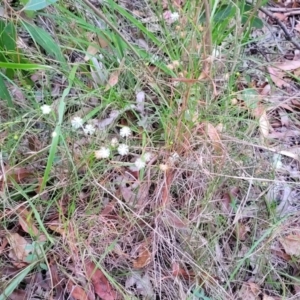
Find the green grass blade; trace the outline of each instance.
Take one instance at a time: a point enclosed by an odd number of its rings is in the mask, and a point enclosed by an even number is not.
[[[16,63],[4,62],[0,62],[0,68],[14,69],[25,70],[30,70],[47,69],[52,69],[52,67],[44,65],[36,64],[32,64]]]
[[[23,4],[25,2],[24,10],[31,11],[35,11],[43,9],[50,5],[58,1],[56,0],[22,0]]]
[[[35,206],[32,202],[30,198],[28,196],[26,192],[24,192],[24,191],[20,185],[18,185],[14,180],[13,182],[14,186],[19,193],[26,199],[29,204],[30,208],[31,208],[35,218],[41,230],[46,236],[49,241],[53,244],[54,244],[54,240],[53,239],[48,233],[46,228],[44,227],[43,222],[40,215]]]
[[[236,275],[240,269],[247,259],[251,258],[250,257],[254,252],[258,246],[262,245],[262,241],[266,238],[271,235],[274,230],[275,229],[287,219],[285,218],[283,218],[276,224],[266,230],[262,236],[255,242],[244,256],[240,261],[235,268],[231,273],[230,277],[227,283],[225,288],[228,288],[230,283],[233,281]]]
[[[63,63],[67,63],[60,48],[56,41],[52,38],[50,34],[45,31],[45,30],[34,25],[30,24],[26,22],[22,22],[23,27],[26,29],[34,41],[39,45],[50,55],[56,58],[59,62]]]
[[[5,84],[4,79],[1,73],[0,74],[0,100],[6,100],[7,102],[7,106],[12,109],[13,107],[14,109],[14,105],[12,99],[12,98]]]
[[[136,19],[129,13],[123,8],[117,4],[113,1],[111,0],[107,0],[106,3],[110,9],[112,9],[111,8],[115,10],[128,20],[142,32],[154,43],[159,47],[163,46],[160,40],[156,38],[156,36],[147,29],[141,22]]]
[[[62,125],[65,108],[65,98],[69,93],[71,88],[72,88],[75,77],[76,71],[79,65],[75,65],[71,71],[68,78],[69,82],[69,84],[63,92],[63,94],[60,101],[58,109],[58,121],[55,130],[56,135],[57,136],[53,137],[50,149],[46,168],[44,173],[43,180],[41,186],[40,191],[43,191],[49,178],[50,172],[52,168],[56,153],[61,134],[61,125]]]
[[[36,262],[31,264],[22,270],[20,272],[9,284],[4,290],[0,296],[0,300],[4,300],[9,299],[9,297],[12,293],[18,286],[27,275],[34,267],[36,264]]]

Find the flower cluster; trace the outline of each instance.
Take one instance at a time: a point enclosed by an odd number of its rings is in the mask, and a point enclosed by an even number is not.
[[[96,129],[94,125],[90,124],[86,124],[85,127],[83,127],[84,121],[81,117],[76,116],[71,120],[71,124],[74,129],[77,129],[82,128],[84,133],[87,135],[93,135],[95,133]]]
[[[119,155],[121,156],[125,156],[129,154],[129,145],[126,143],[119,143],[118,139],[115,137],[111,139],[110,146],[111,147],[102,147],[98,150],[94,152],[95,158],[98,159],[105,159],[110,157],[111,151],[116,149]],[[136,170],[140,170],[144,168],[145,168],[146,164],[150,161],[152,157],[151,153],[147,152],[137,158],[133,164]],[[129,137],[132,136],[132,131],[129,126],[125,126],[120,129],[120,130],[119,134],[121,138],[128,140]]]
[[[117,137],[113,137],[110,143],[109,147],[102,146],[99,150],[94,151],[95,159],[106,159],[110,157],[112,151],[117,150],[117,153],[121,156],[125,156],[130,153],[130,149],[127,143],[120,143]],[[84,127],[84,121],[80,116],[76,116],[71,119],[71,125],[75,130],[82,129],[85,135],[93,135],[96,130],[95,126],[91,124],[86,124]],[[152,154],[149,152],[145,152],[139,157],[134,161],[131,168],[134,170],[140,170],[146,167],[147,163],[152,159]],[[121,138],[125,139],[126,141],[132,136],[132,132],[131,128],[127,126],[123,126],[120,130],[119,134]],[[46,115],[52,112],[51,106],[45,104],[40,107],[42,114]],[[145,97],[144,91],[137,93],[137,103],[143,105]],[[174,153],[169,159],[172,164],[178,159],[178,154]],[[165,172],[168,168],[168,165],[161,164],[160,169]],[[57,136],[57,132],[54,131],[52,134],[52,138],[55,138]]]

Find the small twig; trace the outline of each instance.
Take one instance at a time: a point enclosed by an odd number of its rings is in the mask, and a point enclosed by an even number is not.
[[[292,38],[292,37],[288,31],[285,25],[276,17],[271,12],[266,9],[262,7],[257,8],[266,15],[272,19],[276,21],[279,26],[283,31],[285,35],[286,40],[290,41],[299,51],[300,49],[300,44]],[[252,5],[252,2],[247,0],[246,2]]]
[[[293,11],[289,11],[284,13],[284,15],[288,17],[289,16],[295,15],[299,15],[300,14],[300,10],[297,10]]]
[[[296,12],[300,13],[300,12],[299,8],[294,8],[278,7],[270,7],[267,9],[271,12],[280,12],[284,13],[289,12],[293,12],[297,13]]]
[[[283,31],[285,35],[286,40],[290,41],[299,51],[300,49],[300,44],[292,38],[292,37],[288,31],[285,25],[276,17],[270,12],[266,9],[261,7],[261,8],[258,9],[268,16],[276,21],[279,26]]]

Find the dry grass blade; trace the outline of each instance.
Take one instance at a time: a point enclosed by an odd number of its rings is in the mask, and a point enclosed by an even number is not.
[[[174,213],[171,211],[167,209],[165,209],[163,213],[164,217],[164,218],[169,225],[175,228],[182,229],[186,229],[187,227],[186,223],[179,217]]]
[[[51,274],[52,282],[54,290],[55,288],[56,294],[58,298],[63,297],[63,292],[64,292],[62,284],[62,279],[61,281],[58,274],[58,270],[56,265],[54,264],[55,262],[53,261],[50,266],[50,270],[49,270]]]
[[[164,176],[163,188],[162,193],[162,206],[164,207],[170,204],[170,186],[175,175],[175,171],[173,170],[168,169],[165,173]]]

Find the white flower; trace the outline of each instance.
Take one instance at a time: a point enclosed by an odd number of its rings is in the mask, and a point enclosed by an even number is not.
[[[74,129],[78,129],[78,128],[82,127],[83,123],[83,119],[79,117],[75,117],[71,120],[71,124]]]
[[[112,147],[117,147],[119,143],[117,138],[115,136],[113,139],[112,137],[111,144]]]
[[[51,135],[53,139],[54,138],[57,136],[57,132],[54,131],[54,133],[53,131]]]
[[[147,153],[144,153],[143,157],[145,161],[145,162],[149,162],[151,160],[152,156],[153,155],[149,152],[145,152]]]
[[[121,128],[120,132],[120,136],[123,137],[129,137],[132,133],[131,129],[127,126],[125,126]]]
[[[85,134],[93,135],[96,129],[95,129],[94,125],[90,124],[87,124],[84,129],[83,128]]]
[[[160,164],[159,166],[160,170],[165,172],[166,171],[170,168],[169,167],[167,164]]]
[[[150,62],[154,64],[155,63],[159,61],[160,57],[157,55],[155,54],[151,56],[150,61]]]
[[[105,147],[101,147],[100,150],[98,150],[94,152],[95,156],[97,159],[108,158],[110,155],[110,149]]]
[[[117,150],[118,150],[118,153],[122,156],[127,155],[129,152],[129,146],[125,144],[120,144]]]
[[[171,24],[175,22],[179,19],[179,13],[177,12],[173,12],[172,14],[172,12],[168,10],[169,11],[165,11],[163,14],[163,17],[168,24]]]
[[[145,100],[145,93],[144,91],[140,91],[136,93],[136,102],[139,103],[143,103]]]
[[[134,162],[136,163],[134,163],[137,169],[139,170],[145,167],[146,165],[146,163],[144,159],[140,158],[139,158]]]
[[[177,12],[173,12],[171,15],[171,19],[172,23],[177,21],[179,18],[179,13]]]
[[[46,105],[43,105],[39,108],[41,108],[42,114],[49,114],[50,113],[52,109],[51,110],[51,106],[44,104]]]

